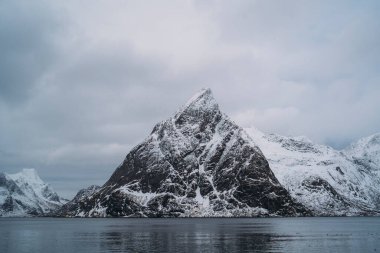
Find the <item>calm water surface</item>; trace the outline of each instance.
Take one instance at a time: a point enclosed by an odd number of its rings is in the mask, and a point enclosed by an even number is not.
[[[37,218],[0,218],[0,253],[11,252],[113,252],[345,252],[380,252],[380,217],[364,217],[362,218],[279,218],[225,219],[208,218],[178,219],[91,219]]]

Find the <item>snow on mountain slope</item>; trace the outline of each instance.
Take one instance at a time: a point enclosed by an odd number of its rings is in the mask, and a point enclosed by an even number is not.
[[[380,213],[380,168],[379,164],[380,136],[376,135],[364,138],[353,144],[346,150],[338,151],[330,147],[313,143],[305,137],[286,137],[274,134],[265,134],[254,128],[245,128],[248,133],[258,145],[268,160],[271,168],[282,185],[288,190],[292,197],[313,211],[315,215],[368,215]]]
[[[343,152],[351,159],[356,163],[366,167],[371,170],[380,170],[380,133],[378,133],[361,139],[358,141],[352,144],[347,148]]]
[[[0,173],[0,217],[15,216],[33,216],[46,214],[62,206],[66,201],[58,196],[58,194],[47,184],[43,182],[34,169],[24,169],[20,172],[15,174]]]
[[[156,125],[150,135],[143,142],[132,149],[104,186],[93,194],[81,200],[62,213],[63,216],[84,216],[88,217],[121,216],[166,217],[223,216],[244,216],[277,215],[285,216],[304,215],[310,213],[303,206],[293,201],[289,194],[278,182],[261,151],[244,131],[221,112],[209,89],[204,89],[191,99],[172,117]]]

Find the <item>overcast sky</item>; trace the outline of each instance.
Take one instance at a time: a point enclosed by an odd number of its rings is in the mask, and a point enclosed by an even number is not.
[[[314,141],[342,148],[357,139],[380,131],[380,1],[319,0],[311,1],[228,1],[125,1],[60,1],[0,0],[0,171],[12,173],[24,168],[36,168],[42,178],[51,184],[59,194],[69,198],[78,190],[91,184],[103,184],[132,147],[145,138],[156,123],[169,117],[196,92],[203,87],[210,87],[222,110],[243,127],[254,126],[264,131],[288,135],[305,135]]]

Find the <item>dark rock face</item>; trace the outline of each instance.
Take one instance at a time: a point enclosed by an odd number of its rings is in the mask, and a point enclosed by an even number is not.
[[[73,206],[65,210],[62,214],[68,216],[88,216],[93,217],[102,216],[182,217],[205,216],[247,216],[278,215],[285,216],[308,215],[309,211],[299,204],[294,202],[288,193],[280,184],[270,169],[267,161],[260,150],[246,133],[225,115],[221,113],[217,104],[213,98],[210,90],[202,90],[171,118],[156,125],[148,138],[129,153],[104,186],[93,194],[80,200]]]
[[[19,194],[20,195],[24,195],[24,194],[20,188],[14,181],[7,178],[5,174],[0,172],[0,187],[4,188],[8,190],[10,194],[15,193]]]
[[[96,185],[92,185],[87,188],[79,190],[78,192],[73,199],[65,204],[58,210],[51,214],[54,216],[58,216],[65,215],[69,210],[73,211],[74,210],[78,207],[79,203],[87,198],[99,190],[101,187]]]

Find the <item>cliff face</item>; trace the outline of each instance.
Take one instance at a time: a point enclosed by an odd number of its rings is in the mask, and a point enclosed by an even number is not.
[[[293,201],[289,194],[278,181],[271,170],[265,157],[246,132],[221,112],[210,91],[206,89],[197,94],[172,117],[156,125],[147,139],[131,150],[123,162],[115,171],[106,184],[93,194],[77,201],[75,205],[67,209],[62,215],[69,216],[103,217],[109,216],[185,217],[202,216],[245,216],[278,215],[285,216],[308,215],[309,211],[299,204]]]

